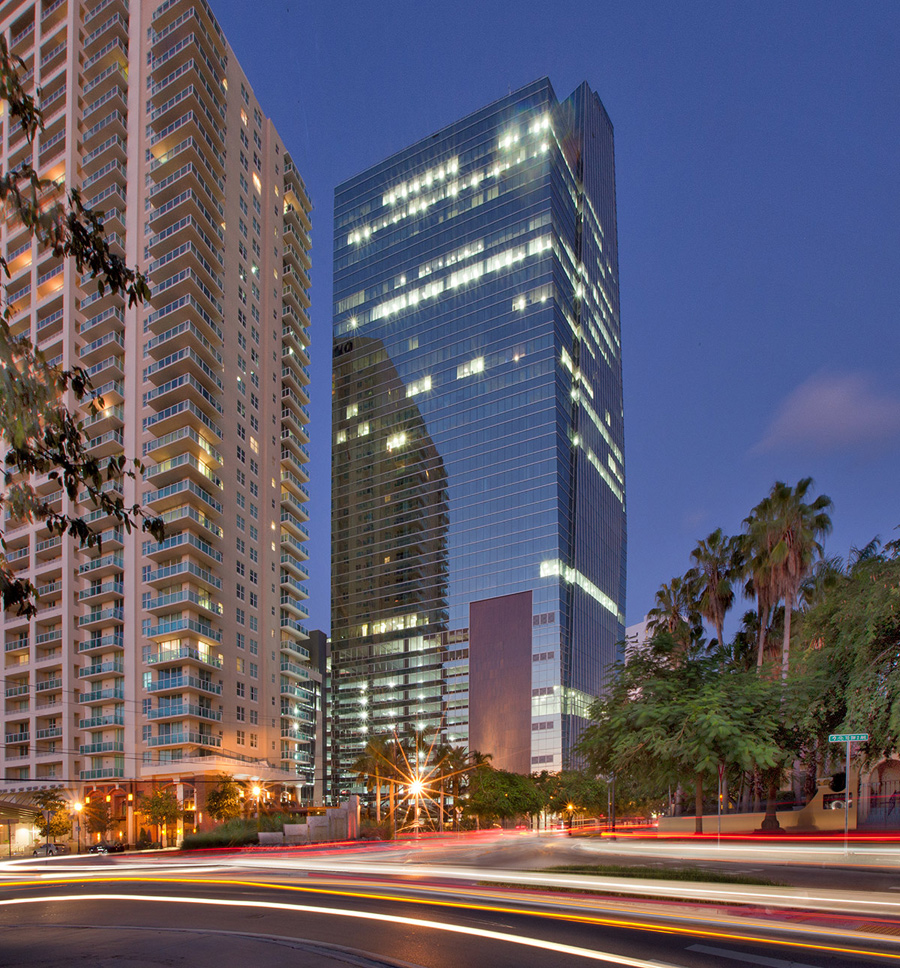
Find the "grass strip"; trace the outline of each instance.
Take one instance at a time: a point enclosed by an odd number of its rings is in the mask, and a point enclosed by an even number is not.
[[[786,887],[791,885],[769,879],[724,871],[713,871],[696,867],[668,868],[654,867],[643,865],[561,865],[541,869],[533,872],[538,873],[563,873],[613,877],[633,878],[747,885],[778,887]]]

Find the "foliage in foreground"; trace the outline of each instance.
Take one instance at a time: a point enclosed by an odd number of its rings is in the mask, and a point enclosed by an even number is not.
[[[198,833],[186,834],[181,845],[184,850],[194,849],[243,846],[258,843],[258,832],[256,820],[246,820],[235,818],[224,823],[212,830]]]
[[[821,540],[831,529],[831,502],[826,496],[810,499],[811,478],[804,478],[793,488],[779,481],[744,521],[745,534],[728,539],[719,528],[692,551],[693,568],[661,587],[649,615],[650,640],[614,669],[607,691],[591,708],[592,725],[582,734],[581,751],[595,771],[616,777],[617,796],[648,803],[666,793],[677,796],[693,785],[698,832],[706,792],[716,789],[718,769],[724,770],[726,808],[731,790],[740,790],[745,810],[765,790],[767,803],[763,829],[777,829],[777,790],[799,763],[806,797],[815,793],[818,777],[829,772],[840,750],[826,738],[833,732],[869,732],[869,742],[858,749],[858,762],[871,764],[898,751],[900,735],[900,540],[882,546],[878,538],[851,553],[849,562],[824,558]],[[736,601],[738,587],[757,607],[745,613],[740,629],[731,642],[723,641],[723,617]],[[716,637],[704,638],[704,619]]]
[[[103,460],[91,455],[83,421],[67,404],[67,395],[88,406],[89,416],[103,409],[103,400],[95,398],[87,372],[79,366],[66,370],[49,363],[25,336],[14,336],[10,327],[13,315],[4,286],[0,324],[0,450],[5,450],[5,463],[0,490],[0,510],[15,521],[44,521],[50,535],[72,535],[85,548],[101,542],[87,515],[58,511],[30,484],[30,475],[48,474],[73,502],[87,500],[89,510],[103,509],[129,531],[140,518],[142,529],[162,541],[164,530],[162,519],[146,516],[141,506],[126,507],[115,483],[123,476],[135,476],[142,468],[140,462],[115,455]],[[79,192],[41,179],[28,160],[0,176],[0,204],[6,217],[16,217],[37,241],[42,253],[72,260],[77,275],[87,275],[101,293],[109,290],[127,297],[130,306],[144,301],[150,293],[146,279],[110,250],[101,214],[84,207]],[[5,39],[0,38],[0,96],[12,125],[18,122],[30,143],[43,128],[42,111],[22,85],[17,72],[26,67],[20,58],[10,56]],[[36,610],[37,593],[33,582],[14,573],[5,556],[5,543],[0,529],[0,593],[3,609],[16,608],[20,614],[32,615]],[[8,262],[0,257],[0,274],[10,277]]]

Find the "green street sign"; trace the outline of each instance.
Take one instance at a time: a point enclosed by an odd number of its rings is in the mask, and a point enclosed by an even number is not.
[[[869,739],[869,733],[851,733],[849,734],[829,734],[828,741],[844,743],[849,742],[867,742]]]

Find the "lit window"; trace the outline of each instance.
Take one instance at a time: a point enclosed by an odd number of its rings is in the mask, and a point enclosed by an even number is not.
[[[259,176],[254,172],[252,175],[252,180],[257,193],[261,193],[261,182]]]
[[[484,357],[478,357],[466,363],[459,365],[457,369],[457,379],[461,379],[473,375],[483,372],[485,367]]]
[[[350,404],[346,409],[346,416],[348,419],[352,417],[357,416],[358,412],[358,404]]]
[[[367,436],[370,432],[370,426],[369,422],[362,422],[358,425],[357,432],[357,436]]]
[[[406,395],[408,397],[412,397],[420,393],[428,391],[432,388],[432,381],[430,375],[429,375],[408,385]]]
[[[406,444],[407,438],[405,433],[401,432],[388,437],[386,446],[388,451],[392,451],[398,449]]]

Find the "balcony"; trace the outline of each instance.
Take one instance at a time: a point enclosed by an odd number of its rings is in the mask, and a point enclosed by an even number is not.
[[[280,579],[280,585],[282,589],[287,589],[294,592],[295,596],[305,600],[309,598],[309,590],[305,585],[298,581],[286,572],[282,572]]]
[[[188,675],[167,676],[151,681],[146,687],[149,692],[163,692],[184,689],[189,689],[199,691],[218,696],[222,694],[222,686],[209,680]]]
[[[83,704],[93,704],[124,700],[124,688],[118,686],[94,690],[90,692],[80,694],[78,701]]]
[[[192,348],[205,358],[211,367],[221,368],[223,364],[222,356],[219,352],[194,323],[188,320],[181,322],[147,341],[145,348],[148,355],[155,359],[161,359],[187,348]],[[186,243],[178,247],[177,251],[187,248],[193,249],[193,243]]]
[[[223,636],[222,631],[200,622],[180,616],[153,626],[148,624],[143,630],[143,635],[148,638],[168,637],[174,634],[191,632],[220,644]]]
[[[309,479],[308,475],[303,465],[296,455],[288,448],[283,447],[281,451],[281,456],[282,474],[286,471],[290,474],[292,478],[299,479],[303,484],[308,483]]]
[[[297,578],[304,581],[309,579],[308,571],[298,558],[291,554],[287,553],[281,553],[280,560],[282,567],[288,570]]]
[[[79,654],[86,654],[113,649],[124,649],[124,635],[120,632],[103,636],[93,637],[80,643],[78,649]]]
[[[78,677],[85,680],[100,679],[111,674],[124,674],[125,670],[125,665],[123,659],[115,659],[110,661],[84,667],[78,670]]]
[[[95,601],[99,599],[114,598],[124,598],[124,583],[119,581],[110,581],[105,583],[100,583],[92,586],[79,592],[78,599],[79,603]]]
[[[293,640],[282,638],[280,644],[280,652],[290,660],[294,658],[302,660],[305,663],[309,663],[310,655],[309,651],[297,642]]]
[[[300,560],[306,560],[308,557],[306,549],[302,543],[295,538],[286,530],[282,530],[280,536],[281,551],[291,553]]]
[[[63,733],[63,726],[54,726],[36,730],[35,735],[35,740],[47,740],[62,737]]]
[[[40,646],[57,641],[61,641],[62,637],[62,627],[56,627],[47,631],[37,634],[35,638],[36,645]]]
[[[158,463],[144,472],[144,479],[152,483],[158,488],[162,488],[188,476],[195,478],[198,483],[206,481],[219,489],[223,489],[223,482],[213,470],[200,458],[191,453],[183,453]]]
[[[185,451],[185,444],[190,448],[196,457],[206,463],[209,458],[220,465],[225,464],[222,455],[206,438],[191,427],[181,427],[144,444],[143,452],[145,456],[152,455],[154,460],[158,461],[173,457]],[[217,509],[221,512],[221,506]]]
[[[204,538],[214,537],[220,540],[224,535],[224,530],[203,513],[188,505],[183,505],[165,512],[160,515],[167,529],[173,526],[196,526]]]
[[[280,665],[281,672],[287,676],[302,680],[309,680],[309,669],[296,664],[286,659],[282,659]]]
[[[35,691],[38,693],[54,691],[62,689],[62,678],[50,678],[37,682],[35,686]]]
[[[173,557],[171,553],[175,548],[189,549],[204,556],[217,563],[221,563],[223,558],[222,554],[210,544],[200,539],[190,532],[181,532],[165,539],[160,543],[149,541],[144,543],[142,547],[143,554],[147,557],[154,558],[158,556],[168,558]]]
[[[124,610],[121,606],[92,611],[86,615],[80,617],[78,621],[78,625],[80,629],[86,629],[90,630],[97,629],[114,624],[121,624],[124,620]]]
[[[30,684],[26,682],[24,683],[5,687],[5,698],[11,698],[22,696],[29,695],[31,691]]]
[[[124,765],[110,768],[93,769],[80,771],[80,781],[86,781],[108,779],[124,778],[126,774],[125,770]]]
[[[212,589],[220,591],[222,587],[222,580],[209,571],[202,568],[190,561],[182,561],[176,564],[155,569],[146,569],[143,576],[144,583],[155,585],[159,583],[171,584],[173,579],[190,577]]]
[[[116,572],[120,572],[124,570],[124,557],[119,554],[106,554],[80,565],[78,569],[79,575],[85,575],[89,574],[97,578],[103,577]]]
[[[154,747],[189,745],[197,745],[206,747],[219,748],[222,744],[221,737],[202,733],[186,732],[157,736],[152,736],[146,742],[147,746]]]
[[[87,744],[80,744],[79,749],[79,755],[97,755],[109,753],[124,753],[124,743],[121,741],[106,741]]]
[[[217,514],[221,514],[223,509],[221,504],[204,488],[189,479],[183,479],[153,491],[146,492],[144,496],[144,503],[153,506],[154,511],[159,512],[182,506],[189,495],[199,498],[207,507]]]
[[[313,699],[313,694],[310,689],[301,687],[288,680],[282,680],[280,687],[280,695],[284,697],[290,697],[299,699],[306,703],[311,703]]]
[[[284,494],[289,493],[294,496],[294,505],[302,512],[303,505],[309,500],[309,495],[307,490],[303,481],[296,477],[289,471],[282,468],[281,472],[282,494],[282,500],[286,499]]]
[[[192,661],[220,670],[223,666],[223,660],[220,655],[216,655],[188,646],[180,646],[179,648],[162,650],[155,652],[149,652],[143,656],[145,662],[151,665],[163,666],[173,662]]]
[[[124,712],[116,712],[112,714],[94,716],[87,718],[83,718],[79,720],[79,729],[87,730],[115,726],[124,726]]]
[[[286,487],[282,486],[280,498],[282,510],[288,509],[302,522],[308,521],[308,515],[305,503]],[[308,499],[305,489],[301,488],[303,495],[303,500]],[[284,474],[282,474],[282,481],[284,485]]]
[[[223,605],[206,595],[202,595],[189,589],[182,589],[181,591],[170,593],[153,598],[145,595],[142,606],[145,610],[157,613],[161,610],[171,611],[173,605],[191,605],[214,616],[221,616],[224,611]]]
[[[150,710],[147,714],[149,720],[159,720],[190,717],[216,722],[222,722],[222,712],[198,705],[185,703],[162,705]]]
[[[280,599],[281,607],[290,610],[297,618],[308,618],[308,610],[301,602],[301,600],[290,594],[282,593]]]
[[[30,735],[28,731],[13,733],[5,733],[5,742],[8,744],[21,743],[25,743],[29,742]]]
[[[61,537],[58,535],[38,542],[35,549],[36,557],[39,561],[45,561],[59,557],[58,550],[61,545]]]

